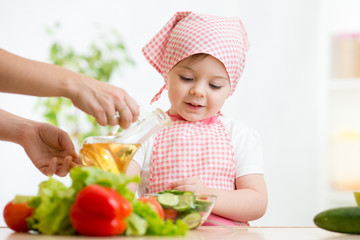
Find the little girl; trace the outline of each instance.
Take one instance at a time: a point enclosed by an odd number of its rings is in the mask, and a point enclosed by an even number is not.
[[[168,112],[173,121],[172,127],[161,130],[142,145],[129,165],[127,175],[141,174],[141,182],[137,189],[139,197],[146,193],[155,193],[168,189],[176,189],[182,191],[192,191],[197,194],[212,194],[218,196],[211,215],[208,219],[227,225],[243,225],[248,226],[248,222],[262,217],[267,207],[267,192],[263,174],[263,163],[260,138],[256,132],[243,124],[234,120],[226,118],[219,112],[227,97],[233,93],[244,68],[245,58],[248,47],[247,35],[240,19],[199,14],[188,12],[178,12],[143,49],[143,53],[148,61],[164,78],[165,84],[158,94],[153,98],[152,102],[158,100],[163,90],[168,88],[168,94],[171,106]]]

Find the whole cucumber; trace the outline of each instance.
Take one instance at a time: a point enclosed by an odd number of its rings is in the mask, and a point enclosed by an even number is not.
[[[331,231],[343,233],[360,234],[360,207],[342,207],[336,208],[326,210],[318,214],[314,217],[314,221],[315,225],[321,228]]]

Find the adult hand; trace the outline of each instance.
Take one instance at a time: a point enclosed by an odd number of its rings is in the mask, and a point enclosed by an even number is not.
[[[67,97],[80,109],[88,114],[92,115],[100,125],[114,125],[118,124],[123,128],[129,127],[131,123],[137,120],[139,113],[139,107],[135,101],[131,98],[125,90],[55,65],[34,61],[20,57],[0,49],[0,91],[3,92],[23,94],[35,96],[52,97]],[[119,118],[113,116],[117,116],[116,112],[118,112]]]
[[[171,189],[175,189],[181,191],[190,191],[195,193],[196,194],[204,194],[206,193],[208,189],[207,187],[203,181],[197,178],[192,178],[194,177],[190,178],[186,178],[180,179],[176,181],[170,183],[170,187]]]
[[[32,124],[25,128],[21,137],[20,143],[35,166],[44,174],[50,176],[54,174],[62,177],[66,175],[73,166],[78,165],[82,165],[80,160],[77,155],[73,144],[68,134],[64,131],[50,124],[44,123],[32,122]]]
[[[136,121],[139,115],[139,106],[132,97],[130,97],[126,91],[122,89],[109,84],[92,79],[80,74],[80,79],[77,91],[74,91],[73,95],[69,96],[75,106],[94,117],[99,124],[103,126],[108,125],[115,125],[119,124],[122,128],[128,128],[132,122]]]

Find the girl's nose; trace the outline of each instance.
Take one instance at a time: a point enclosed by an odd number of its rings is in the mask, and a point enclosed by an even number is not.
[[[204,97],[205,95],[205,90],[203,86],[200,85],[202,84],[195,84],[190,90],[190,94],[195,96],[198,97]]]

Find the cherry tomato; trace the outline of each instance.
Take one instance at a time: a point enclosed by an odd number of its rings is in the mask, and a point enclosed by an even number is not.
[[[179,212],[174,209],[170,208],[166,208],[165,210],[164,208],[164,218],[165,220],[169,219],[174,222],[175,222],[176,219],[179,214]]]
[[[29,230],[28,226],[27,225],[26,218],[30,217],[32,214],[34,209],[28,206],[27,203],[13,203],[11,200],[5,207],[3,213],[4,219],[8,227],[13,230],[17,232],[25,232]]]
[[[146,203],[150,204],[160,217],[162,219],[164,219],[164,211],[162,207],[158,201],[157,201],[155,197],[140,197],[138,200],[144,203]]]

